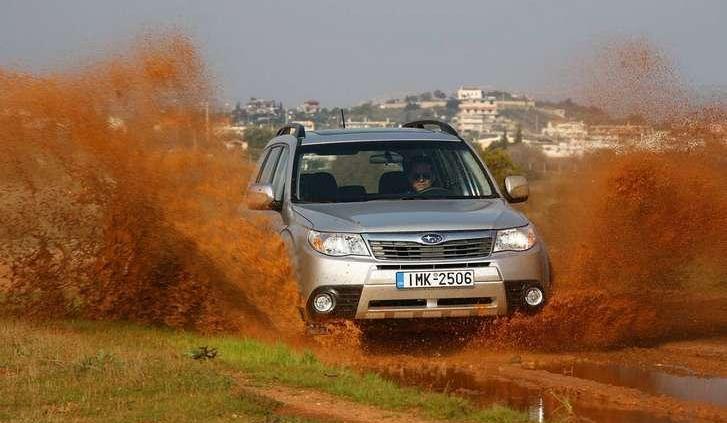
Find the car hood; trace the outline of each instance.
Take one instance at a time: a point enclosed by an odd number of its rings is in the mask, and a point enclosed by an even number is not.
[[[386,232],[409,232],[499,229],[526,225],[528,221],[523,215],[510,208],[502,199],[442,200],[380,200],[364,202],[300,204],[294,205],[294,211],[310,221],[314,229],[319,231],[365,233]]]

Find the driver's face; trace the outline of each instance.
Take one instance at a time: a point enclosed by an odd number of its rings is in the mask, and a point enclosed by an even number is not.
[[[427,163],[415,163],[412,167],[409,173],[409,180],[412,186],[416,192],[420,192],[429,188],[432,186],[432,171],[431,166]]]

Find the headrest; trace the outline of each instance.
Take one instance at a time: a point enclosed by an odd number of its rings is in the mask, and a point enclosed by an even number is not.
[[[410,185],[403,171],[393,171],[382,174],[379,180],[379,194],[397,194],[404,193],[410,190]]]
[[[300,198],[304,201],[323,202],[335,200],[338,192],[338,187],[334,176],[326,172],[319,172],[311,174],[302,174],[300,183],[301,193]]]
[[[347,186],[343,186],[338,188],[338,198],[343,201],[348,201],[353,200],[364,199],[366,196],[366,191],[364,187],[359,185],[351,185]]]

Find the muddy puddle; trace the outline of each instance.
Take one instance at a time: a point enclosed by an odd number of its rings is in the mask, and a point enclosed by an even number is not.
[[[611,385],[633,388],[654,395],[665,395],[683,400],[704,402],[719,406],[727,406],[727,378],[713,377],[699,377],[691,375],[688,369],[682,368],[674,368],[668,369],[681,374],[677,375],[661,371],[657,371],[633,367],[627,367],[611,364],[603,365],[585,362],[576,362],[571,364],[542,367],[539,369]]]
[[[526,412],[532,422],[558,421],[566,418],[568,421],[591,422],[617,421],[624,423],[650,422],[659,423],[670,423],[678,421],[666,417],[656,416],[641,411],[614,409],[608,408],[602,404],[594,404],[584,403],[552,390],[524,386],[494,375],[474,375],[468,371],[447,367],[417,368],[393,367],[372,370],[385,378],[404,385],[418,387],[439,392],[445,392],[465,397],[480,406],[499,404]]]

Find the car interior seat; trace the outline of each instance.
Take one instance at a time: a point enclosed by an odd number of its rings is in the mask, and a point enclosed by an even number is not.
[[[364,199],[366,196],[366,191],[364,187],[360,185],[349,185],[347,186],[342,186],[338,188],[338,198],[342,201],[348,201]]]
[[[335,201],[338,193],[338,187],[335,178],[332,174],[325,172],[319,172],[311,174],[301,174],[300,188],[301,192],[300,198],[304,201],[321,202]]]
[[[410,190],[410,185],[403,171],[390,171],[392,172],[387,172],[381,175],[379,179],[379,194],[399,194],[404,193]]]

